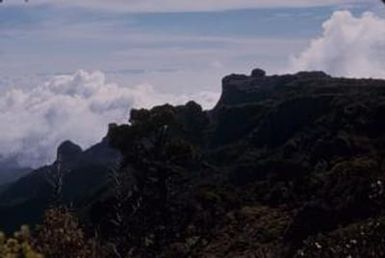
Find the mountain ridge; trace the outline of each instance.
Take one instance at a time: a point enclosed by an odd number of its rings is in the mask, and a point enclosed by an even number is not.
[[[122,243],[115,248],[124,253],[129,246],[137,257],[249,257],[261,251],[279,253],[272,257],[291,257],[308,252],[308,257],[324,257],[329,249],[314,249],[314,243],[323,242],[334,248],[333,241],[338,236],[339,242],[361,239],[354,251],[364,254],[379,245],[370,245],[360,237],[359,227],[368,227],[374,221],[385,228],[385,208],[383,184],[385,178],[385,80],[334,78],[322,72],[304,72],[288,75],[267,75],[262,69],[254,69],[250,75],[231,75],[224,78],[221,98],[212,110],[203,110],[197,103],[190,101],[186,105],[174,106],[166,104],[148,109],[133,109],[127,124],[111,124],[107,135],[100,144],[84,151],[70,141],[62,144],[58,156],[63,155],[63,166],[73,169],[64,182],[62,201],[74,204],[89,228],[99,228],[101,239]],[[0,195],[0,221],[3,227],[27,222],[31,224],[39,222],[39,215],[50,202],[50,187],[45,180],[47,171],[57,168],[57,161],[51,166],[38,170],[16,182]],[[118,163],[114,176],[115,184],[108,181],[109,172],[114,164]],[[39,198],[29,198],[34,184],[41,191]],[[22,215],[29,209],[35,212],[28,222]],[[368,230],[368,236],[379,232]],[[120,227],[115,226],[118,215]]]

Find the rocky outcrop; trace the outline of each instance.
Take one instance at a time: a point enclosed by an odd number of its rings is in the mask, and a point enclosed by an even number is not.
[[[352,88],[365,86],[376,87],[381,87],[385,86],[385,82],[382,80],[364,79],[357,80],[357,79],[334,78],[325,73],[320,71],[300,72],[295,74],[279,75],[266,75],[265,71],[261,69],[254,69],[250,76],[241,74],[234,74],[224,77],[222,81],[222,95],[214,111],[226,105],[234,105],[250,103],[254,103],[260,101],[266,101],[270,99],[276,99],[282,96],[282,91],[288,91],[294,87],[298,94],[299,88],[302,88],[304,94],[315,93],[322,93],[326,94],[331,92],[336,93],[342,90],[342,91],[347,92],[343,89],[347,87]],[[340,86],[340,88],[336,88],[335,86]]]
[[[72,162],[77,161],[82,152],[82,150],[80,146],[73,143],[74,142],[69,141],[65,141],[58,147],[57,154],[57,159],[64,163],[68,163]]]

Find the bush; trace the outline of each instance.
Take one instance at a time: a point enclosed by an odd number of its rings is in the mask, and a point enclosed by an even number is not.
[[[47,257],[64,258],[79,258],[104,257],[94,239],[87,239],[77,220],[73,214],[64,208],[48,209],[45,214],[43,224],[39,226],[36,232],[36,237],[33,242],[33,244],[36,249]]]
[[[32,246],[31,241],[31,235],[28,226],[22,226],[20,231],[16,232],[12,238],[8,238],[2,233],[0,233],[0,257],[7,258],[44,258],[44,256],[36,251]]]

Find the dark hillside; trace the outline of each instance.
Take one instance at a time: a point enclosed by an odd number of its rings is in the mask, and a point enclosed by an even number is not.
[[[147,110],[133,110],[130,124],[112,127],[109,134],[112,146],[121,150],[124,160],[121,169],[122,180],[129,176],[130,194],[124,199],[111,198],[101,202],[92,211],[92,222],[104,227],[107,239],[117,235],[110,223],[117,211],[113,208],[117,201],[128,207],[123,211],[124,223],[119,228],[127,238],[123,239],[122,252],[128,246],[140,256],[156,256],[160,253],[167,257],[171,251],[176,257],[186,256],[209,257],[248,257],[259,252],[281,252],[275,256],[294,255],[302,248],[312,248],[311,240],[323,234],[323,238],[333,237],[336,231],[344,227],[345,241],[358,236],[350,225],[365,225],[369,219],[382,221],[383,211],[384,153],[385,145],[385,80],[333,78],[321,72],[302,72],[294,75],[266,76],[263,70],[255,69],[251,76],[241,75],[231,75],[223,79],[223,93],[217,105],[212,111],[203,111],[194,103],[176,107],[166,105]],[[358,252],[368,252],[367,242],[363,240]],[[111,207],[110,213],[101,212],[101,207]],[[318,250],[320,257],[331,250]],[[141,241],[148,238],[149,244]]]
[[[84,151],[78,146],[68,141],[65,142],[59,146],[57,155],[60,159],[51,165],[36,170],[21,178],[15,182],[6,186],[0,194],[0,213],[1,229],[8,231],[14,231],[23,224],[33,224],[39,222],[43,213],[53,202],[53,180],[57,172],[59,162],[63,173],[63,186],[60,199],[62,203],[73,206],[78,207],[95,195],[99,191],[106,188],[109,182],[108,175],[111,168],[118,164],[120,156],[117,152],[109,147],[106,138],[102,142]]]
[[[385,228],[384,198],[385,168],[385,80],[333,78],[321,72],[302,72],[297,74],[266,76],[264,71],[257,69],[250,75],[231,75],[224,78],[221,98],[213,110],[205,111],[194,101],[182,106],[163,105],[149,109],[132,110],[129,123],[122,125],[111,125],[108,135],[103,142],[84,152],[74,144],[66,141],[59,149],[59,160],[53,165],[36,171],[14,183],[0,195],[1,222],[6,222],[5,227],[19,223],[36,222],[52,196],[52,188],[45,179],[47,172],[57,167],[59,161],[67,171],[61,195],[62,203],[74,203],[89,231],[97,230],[102,242],[110,244],[114,252],[133,257],[294,257],[382,257]],[[119,156],[111,147],[120,151],[122,160],[114,174],[109,172]],[[26,220],[24,216],[27,210],[30,218]]]

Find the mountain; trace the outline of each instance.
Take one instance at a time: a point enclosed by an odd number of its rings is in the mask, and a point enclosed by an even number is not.
[[[77,145],[69,141],[63,142],[58,148],[57,156],[58,158],[52,165],[43,167],[33,171],[15,182],[6,186],[0,194],[0,214],[1,228],[6,231],[13,231],[23,224],[34,224],[40,221],[43,211],[53,204],[53,186],[59,163],[60,169],[63,174],[63,186],[62,190],[61,203],[77,207],[95,195],[107,186],[109,181],[109,174],[119,161],[120,157],[119,153],[108,146],[108,140],[104,138],[101,142],[84,151]]]
[[[324,257],[333,250],[342,256],[350,252],[355,257],[366,257],[372,252],[382,253],[380,246],[385,231],[384,202],[385,114],[385,80],[334,78],[322,72],[302,72],[295,74],[267,76],[263,70],[255,68],[250,75],[230,75],[224,78],[221,98],[213,110],[203,111],[197,103],[190,102],[183,106],[162,105],[149,110],[132,110],[130,125],[113,126],[109,132],[110,144],[123,154],[122,175],[130,178],[126,188],[130,196],[120,195],[96,202],[90,216],[93,224],[100,228],[106,240],[128,234],[131,238],[122,240],[121,253],[127,252],[126,246],[139,257],[291,257],[295,256]],[[117,228],[114,224],[116,213],[124,223]],[[127,211],[113,208],[127,206]]]
[[[180,106],[163,105],[148,109],[132,109],[129,124],[110,126],[107,136],[101,143],[84,152],[72,142],[66,142],[58,149],[58,160],[51,166],[39,169],[11,184],[0,196],[0,220],[5,226],[37,222],[53,196],[52,187],[47,182],[47,174],[60,168],[65,172],[61,201],[68,204],[73,203],[88,231],[98,229],[98,236],[106,243],[112,243],[114,252],[122,254],[130,253],[132,257],[348,257],[381,257],[385,231],[385,80],[334,78],[322,72],[302,72],[294,74],[268,76],[262,69],[254,69],[250,75],[228,75],[223,80],[221,97],[214,109],[206,111],[193,101]],[[119,165],[108,181],[108,170],[119,160]]]

